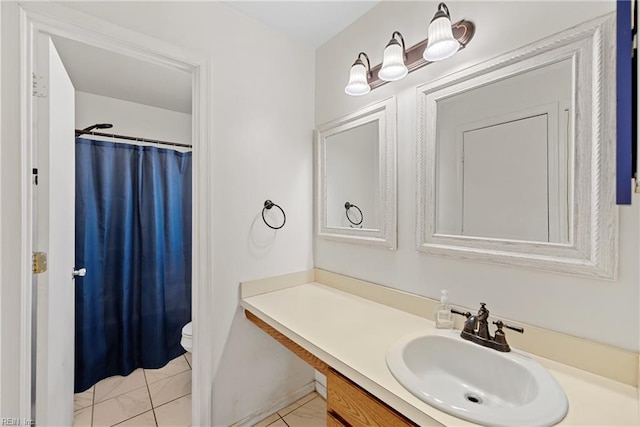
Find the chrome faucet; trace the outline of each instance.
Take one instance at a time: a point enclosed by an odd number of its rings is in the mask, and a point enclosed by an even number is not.
[[[451,308],[452,313],[464,316],[467,320],[465,322],[461,334],[461,338],[471,341],[480,345],[494,349],[503,352],[507,352],[512,351],[506,340],[506,336],[502,328],[506,328],[521,333],[525,332],[523,328],[506,325],[506,324],[499,320],[493,322],[497,328],[493,337],[490,335],[488,321],[490,312],[486,307],[486,303],[480,303],[481,306],[476,315],[473,315],[469,312],[462,312]]]

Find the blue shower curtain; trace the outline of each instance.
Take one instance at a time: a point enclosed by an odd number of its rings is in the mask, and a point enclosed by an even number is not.
[[[153,147],[146,147],[76,138],[76,266],[88,268],[86,277],[76,281],[75,330],[75,392],[84,391],[100,380],[115,375],[127,375],[138,368],[159,368],[185,351],[180,345],[181,328],[191,320],[191,169],[191,154]]]

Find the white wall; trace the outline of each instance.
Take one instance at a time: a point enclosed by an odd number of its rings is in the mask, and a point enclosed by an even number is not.
[[[215,327],[214,336],[201,338],[213,340],[215,356],[212,361],[214,377],[210,378],[213,397],[210,407],[215,426],[227,426],[314,381],[314,370],[245,319],[238,305],[238,282],[312,268],[312,155],[314,76],[314,51],[247,18],[222,3],[209,2],[63,3],[128,28],[208,56],[212,63],[212,91],[214,108],[207,120],[212,120],[213,135],[210,143],[215,161],[210,165],[213,175],[211,191],[216,202],[212,222],[213,235],[195,238],[213,239],[215,247],[211,262],[214,274],[207,286],[213,286]],[[18,120],[11,128],[11,136],[3,127],[2,162],[1,172],[3,189],[2,216],[3,249],[2,344],[13,342],[6,321],[16,311],[4,310],[19,300],[19,290],[11,286],[19,275],[19,252],[4,237],[19,243],[20,218],[12,204],[20,202],[21,192],[6,181],[19,182],[20,145],[18,139],[4,138],[17,135]],[[16,33],[19,20],[15,3],[1,2],[11,14],[4,22],[15,26],[1,34],[3,67],[10,60],[7,74],[3,68],[3,125],[17,115],[19,78]],[[287,223],[266,248],[252,245],[252,236],[265,232],[266,227],[258,218],[266,198],[280,204],[287,212]],[[3,363],[15,370],[20,354],[3,344]],[[17,384],[17,379],[2,377],[3,397]],[[3,401],[2,416],[14,413],[18,403]]]
[[[83,92],[76,91],[76,129],[82,129],[97,123],[110,123],[114,125],[112,129],[95,130],[101,132],[183,143],[191,145],[191,115],[141,104]],[[92,137],[96,139],[102,138]]]
[[[1,263],[0,290],[2,294],[0,313],[2,329],[0,333],[1,370],[2,406],[0,412],[2,417],[17,417],[27,406],[29,402],[21,402],[19,390],[20,380],[20,361],[31,356],[22,352],[20,341],[20,328],[24,326],[20,309],[22,272],[20,267],[21,263],[21,228],[27,219],[21,217],[19,208],[26,203],[24,195],[17,186],[21,179],[21,163],[24,156],[21,152],[19,128],[19,41],[17,37],[20,22],[15,4],[10,2],[1,2],[2,33],[0,39],[1,93],[1,110],[0,173],[1,197],[0,249]]]
[[[316,55],[316,124],[324,123],[395,94],[398,100],[398,250],[394,252],[345,243],[316,239],[315,267],[329,270],[437,299],[441,287],[450,289],[452,303],[475,309],[480,301],[487,302],[493,314],[635,351],[639,350],[638,333],[639,294],[638,289],[639,210],[637,197],[633,207],[620,207],[620,240],[619,279],[612,282],[443,258],[417,253],[415,249],[417,105],[415,88],[419,85],[502,54],[592,18],[615,10],[615,2],[547,2],[477,2],[452,2],[448,4],[453,20],[468,19],[476,24],[476,35],[467,48],[448,60],[430,65],[411,74],[401,81],[388,84],[362,97],[348,97],[343,91],[350,67],[359,51],[367,51],[373,64],[380,63],[383,50],[393,30],[401,30],[409,47],[425,38],[428,23],[435,10],[435,2],[382,2],[348,28],[319,48]]]
[[[3,394],[2,379],[3,368],[2,359],[2,345],[0,341],[0,411],[3,409],[3,402],[2,398]],[[0,262],[0,309],[3,309],[2,300],[2,285],[3,281],[2,266],[2,262]],[[4,116],[2,114],[2,102],[0,102],[0,144],[3,139],[3,132],[2,119]],[[3,99],[2,76],[2,60],[0,54],[0,100]],[[2,34],[3,24],[3,9],[0,5],[0,35]],[[2,225],[2,209],[0,209],[0,242],[3,242]],[[3,336],[2,332],[4,322],[1,315],[0,318],[0,340],[1,340]],[[4,200],[2,198],[2,175],[0,172],[0,200]],[[0,244],[0,261],[3,259],[2,254],[2,249],[3,245]],[[0,150],[0,165],[2,165],[2,150]],[[0,53],[3,51],[0,40]]]

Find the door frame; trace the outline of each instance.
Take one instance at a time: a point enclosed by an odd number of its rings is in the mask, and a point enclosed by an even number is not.
[[[212,128],[209,118],[212,109],[211,80],[212,64],[208,58],[152,37],[126,29],[84,13],[55,4],[26,2],[18,4],[20,11],[20,133],[21,149],[25,159],[22,163],[21,186],[26,202],[21,205],[22,218],[31,218],[32,183],[31,166],[35,146],[33,131],[34,127],[32,89],[33,52],[35,52],[38,32],[60,36],[159,65],[191,73],[192,79],[193,199],[192,206],[193,229],[192,304],[194,334],[193,346],[192,425],[211,425],[212,372],[213,340],[199,340],[203,336],[213,337],[211,308],[213,293],[209,281],[212,276],[211,258],[213,253],[211,232],[212,214],[212,175],[210,169],[212,152],[210,148]],[[23,418],[32,418],[31,395],[35,382],[31,375],[32,363],[32,326],[37,314],[34,305],[31,268],[32,236],[34,229],[31,219],[23,222],[21,231],[23,267],[20,308],[21,315],[20,346],[22,356],[19,368],[20,382],[20,411]]]

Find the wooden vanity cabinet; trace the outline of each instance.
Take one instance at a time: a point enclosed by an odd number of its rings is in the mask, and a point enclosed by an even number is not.
[[[415,426],[415,424],[330,367],[327,373],[327,426],[377,427],[392,427]]]

